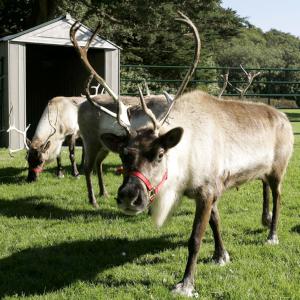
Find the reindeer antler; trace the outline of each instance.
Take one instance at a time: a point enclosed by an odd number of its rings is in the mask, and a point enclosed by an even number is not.
[[[28,130],[30,126],[30,124],[26,127],[24,131],[21,130],[15,127],[15,121],[13,118],[13,124],[9,126],[9,128],[5,131],[8,133],[13,130],[22,135],[23,137],[23,141],[26,149],[29,150],[29,147],[27,143],[27,139],[26,135]],[[9,155],[13,157],[12,153],[14,153],[23,150],[23,148],[15,149],[10,149],[9,147]],[[9,116],[9,120],[10,119],[13,109],[13,105],[10,110]]]
[[[85,94],[87,98],[93,106],[101,110],[111,116],[117,119],[117,114],[100,105],[96,102],[92,100],[89,90],[90,89],[90,85],[95,75],[91,74],[88,79],[86,85]]]
[[[148,108],[145,102],[142,91],[140,86],[138,87],[140,98],[141,104],[144,111],[147,116],[149,117],[153,124],[154,130],[157,134],[158,132],[160,125],[151,109]]]
[[[224,74],[223,74],[219,76],[223,79],[224,83],[223,81],[223,86],[218,96],[218,97],[220,100],[223,94],[226,89],[227,85],[230,84],[229,81],[229,70],[226,70],[228,71]]]
[[[178,11],[178,13],[181,18],[176,18],[176,21],[178,21],[186,24],[192,29],[195,42],[196,46],[195,49],[193,62],[190,67],[185,76],[177,92],[168,109],[166,113],[160,120],[161,121],[157,121],[154,130],[158,132],[159,129],[164,123],[168,117],[177,99],[181,96],[192,76],[194,72],[195,71],[200,59],[201,43],[201,42],[198,31],[196,27],[192,21],[185,15],[182,12]],[[168,101],[168,94],[164,93],[167,99]]]
[[[130,122],[128,116],[127,109],[128,111],[128,106],[125,105],[108,85],[105,81],[94,69],[91,65],[88,59],[87,54],[89,48],[92,42],[96,36],[99,32],[102,24],[99,24],[89,40],[87,42],[85,46],[81,47],[78,43],[76,39],[76,33],[81,26],[77,20],[72,26],[70,30],[70,39],[73,45],[77,51],[80,57],[83,64],[90,74],[96,79],[98,83],[102,85],[108,93],[118,104],[118,110],[117,119],[119,124],[129,133],[131,132]],[[91,97],[89,93],[85,93],[90,103],[94,102]]]
[[[248,85],[243,89],[236,88],[240,93],[240,97],[243,98],[247,90],[248,90],[252,83],[255,77],[256,77],[261,74],[261,72],[253,73],[254,72],[249,72],[249,73],[243,68],[242,63],[240,66],[243,71],[246,75],[248,80]]]
[[[96,85],[98,86],[91,86],[91,88],[95,89],[95,91],[94,95],[91,96],[93,97],[98,95],[98,91],[101,85],[101,84]],[[103,92],[103,89],[102,90]]]
[[[56,114],[56,119],[54,125],[52,123],[50,116],[50,104],[48,101],[48,121],[50,126],[52,127],[53,131],[48,137],[44,143],[43,146],[43,148],[45,148],[47,144],[50,139],[56,132],[57,131],[55,126],[56,126],[58,118],[58,109],[57,107]]]

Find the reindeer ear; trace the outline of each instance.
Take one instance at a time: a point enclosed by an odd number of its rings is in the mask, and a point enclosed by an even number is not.
[[[31,146],[31,142],[27,137],[26,139],[26,143],[29,148]]]
[[[45,144],[47,145],[43,145],[42,148],[42,152],[44,153],[49,149],[51,142],[49,141]]]
[[[125,148],[126,140],[127,142],[127,137],[125,136],[118,136],[113,134],[107,133],[106,133],[101,135],[101,139],[103,143],[110,151],[114,152],[119,153],[124,146]]]
[[[166,133],[158,138],[158,142],[159,146],[167,150],[175,146],[180,142],[183,132],[183,128],[179,127],[177,127],[175,128],[170,130]]]

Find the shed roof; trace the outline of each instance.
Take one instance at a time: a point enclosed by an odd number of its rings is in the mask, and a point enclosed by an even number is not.
[[[69,46],[73,46],[70,40],[69,33],[71,27],[76,20],[71,17],[69,13],[65,15],[57,18],[24,31],[16,34],[7,36],[0,39],[0,42],[4,42],[6,41],[18,43],[48,44],[53,45]],[[119,49],[119,47],[110,41],[104,39],[97,35],[93,41],[90,47],[111,50]],[[85,45],[86,41],[90,38],[93,32],[89,28],[82,24],[77,33],[77,39],[80,46]]]

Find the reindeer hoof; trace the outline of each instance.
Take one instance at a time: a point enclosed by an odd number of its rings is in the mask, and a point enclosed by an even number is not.
[[[277,235],[273,235],[269,236],[266,243],[269,245],[278,245],[279,243],[279,241]]]
[[[223,266],[229,263],[230,261],[230,257],[227,251],[225,251],[220,255],[214,255],[213,257],[213,261],[217,264],[221,266]]]
[[[173,294],[179,295],[183,296],[188,297],[198,298],[199,296],[199,295],[195,290],[193,285],[189,283],[190,284],[184,284],[183,282],[179,282],[172,291]]]
[[[99,207],[98,203],[96,202],[91,202],[90,204],[96,209],[100,208]]]
[[[272,212],[268,212],[270,213],[268,215],[264,215],[263,213],[262,218],[262,220],[261,221],[263,226],[270,228],[272,220]]]
[[[102,197],[106,199],[110,197],[109,196],[108,192],[106,192],[98,194],[101,196],[99,197]]]

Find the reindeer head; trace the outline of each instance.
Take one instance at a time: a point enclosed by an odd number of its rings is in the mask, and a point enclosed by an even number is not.
[[[48,149],[50,148],[51,143],[51,139],[56,133],[56,127],[58,116],[58,109],[56,106],[55,120],[53,125],[50,116],[51,106],[51,102],[49,102],[47,106],[47,116],[49,124],[48,124],[52,132],[49,135],[46,140],[47,141],[43,141],[34,138],[32,142],[29,141],[29,148],[27,152],[28,170],[27,182],[32,182],[37,181],[39,175],[43,170],[45,162],[49,160],[49,153]]]
[[[125,213],[130,215],[134,215],[139,213],[146,209],[153,201],[156,195],[167,179],[168,174],[167,165],[167,158],[168,150],[178,144],[183,133],[183,129],[179,127],[170,130],[166,133],[158,136],[152,129],[146,129],[137,131],[134,135],[129,135],[125,137],[107,133],[101,136],[103,142],[110,151],[119,153],[123,165],[124,171],[123,184],[118,188],[117,202],[120,209]]]
[[[36,146],[32,144],[30,144],[28,152],[27,151],[28,171],[27,182],[32,182],[37,181],[39,175],[42,171],[46,160],[48,160],[48,156],[47,151],[49,149],[51,142],[47,140],[44,144]]]

